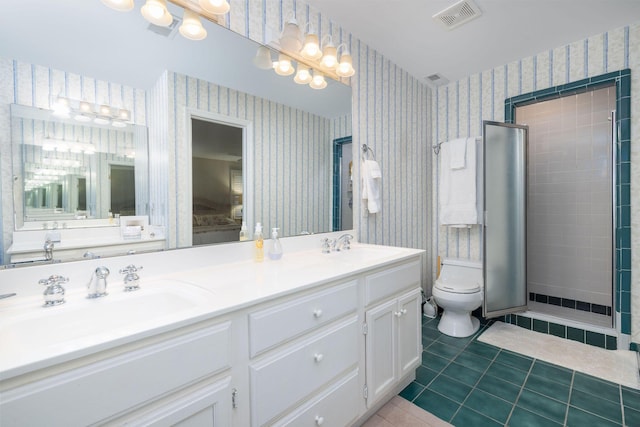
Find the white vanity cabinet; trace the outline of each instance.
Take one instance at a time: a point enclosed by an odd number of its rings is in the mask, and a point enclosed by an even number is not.
[[[351,424],[359,416],[359,404],[362,395],[358,391],[359,355],[361,330],[358,314],[358,280],[354,279],[328,287],[319,291],[249,313],[249,339],[251,356],[256,356],[249,362],[249,370],[251,397],[251,426],[278,425],[331,425],[342,426]]]
[[[22,384],[2,390],[0,394],[0,424],[4,426],[77,426],[108,423],[111,419],[151,404],[156,400],[175,394],[176,398],[170,398],[176,408],[150,418],[158,425],[175,424],[194,415],[215,411],[214,419],[226,422],[219,424],[208,423],[199,425],[229,425],[231,406],[214,408],[223,395],[215,393],[225,388],[225,380],[204,386],[198,396],[204,400],[200,406],[188,401],[181,409],[178,401],[183,395],[182,389],[217,374],[222,375],[231,368],[231,322],[225,321],[175,335],[169,333],[167,339],[159,336],[144,344],[134,343],[109,351],[96,361],[91,357],[78,359],[55,367],[50,374],[39,372],[34,374],[43,376],[32,381],[23,378]],[[164,416],[168,422],[161,422]],[[194,389],[191,394],[197,394]]]
[[[399,266],[367,276],[365,282],[366,373],[367,407],[375,405],[381,397],[393,390],[402,380],[419,366],[422,352],[421,337],[421,296],[419,280],[420,267],[417,261]]]

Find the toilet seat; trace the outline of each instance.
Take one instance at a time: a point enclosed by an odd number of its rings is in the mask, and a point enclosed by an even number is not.
[[[436,279],[435,287],[444,292],[463,294],[469,294],[477,292],[481,290],[480,284],[476,282],[461,282],[457,281],[453,283],[446,283]]]

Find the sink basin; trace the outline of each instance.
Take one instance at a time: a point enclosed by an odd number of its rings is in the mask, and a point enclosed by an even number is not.
[[[326,254],[327,259],[342,263],[357,264],[361,263],[367,265],[380,262],[388,258],[394,257],[406,251],[404,248],[370,245],[357,244],[352,246],[350,250],[343,250]]]
[[[76,291],[67,295],[67,303],[58,306],[43,308],[39,305],[31,304],[27,308],[0,313],[0,340],[7,351],[0,352],[0,371],[13,365],[12,354],[16,353],[27,354],[35,359],[49,357],[92,345],[99,344],[140,332],[168,325],[206,312],[213,299],[213,294],[191,285],[169,281],[161,282],[143,283],[140,290],[132,292],[125,292],[119,289],[109,289],[109,295],[94,300],[85,298],[86,292]]]

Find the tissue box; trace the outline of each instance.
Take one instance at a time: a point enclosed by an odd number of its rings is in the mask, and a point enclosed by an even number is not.
[[[141,239],[142,233],[142,227],[140,226],[125,226],[122,230],[122,238],[127,240],[134,239]]]

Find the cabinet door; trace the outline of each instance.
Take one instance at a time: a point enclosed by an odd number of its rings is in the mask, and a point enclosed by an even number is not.
[[[396,358],[395,348],[397,340],[396,336],[397,330],[395,316],[397,309],[397,300],[394,299],[368,310],[365,315],[366,322],[368,329],[366,337],[366,373],[368,393],[367,403],[369,407],[381,396],[387,392],[394,386],[397,379]]]
[[[421,362],[422,351],[421,336],[421,296],[420,289],[416,289],[402,296],[398,300],[398,310],[396,313],[398,329],[398,364],[399,371],[398,378],[402,378],[411,371],[415,369]]]

